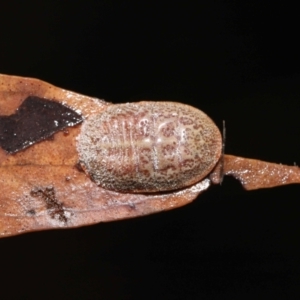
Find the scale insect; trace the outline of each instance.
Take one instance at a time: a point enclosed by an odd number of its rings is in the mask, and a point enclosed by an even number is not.
[[[156,102],[148,101],[124,104],[111,104],[101,100],[61,89],[36,79],[5,75],[0,75],[0,236],[4,237],[26,232],[57,228],[68,228],[141,216],[179,207],[192,201],[212,184],[220,183],[223,175],[230,175],[239,180],[245,189],[255,189],[300,182],[300,172],[298,167],[280,165],[261,161],[222,154],[222,138],[218,128],[206,114],[199,110],[190,106],[173,102]]]
[[[89,118],[82,126],[81,132],[78,138],[78,150],[81,164],[94,181],[101,187],[117,191],[138,193],[161,192],[176,190],[190,186],[198,182],[210,173],[220,159],[222,140],[219,130],[210,118],[201,111],[187,105],[171,102],[140,102],[115,105],[110,106],[102,113]]]

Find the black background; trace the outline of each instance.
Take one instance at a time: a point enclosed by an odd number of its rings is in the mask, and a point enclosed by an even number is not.
[[[117,103],[144,99],[159,100],[171,100],[191,104],[205,111],[221,129],[222,120],[226,120],[227,136],[226,153],[288,164],[300,163],[299,121],[300,75],[299,19],[297,6],[286,2],[277,5],[270,1],[263,4],[259,1],[177,1],[57,1],[7,1],[1,4],[0,23],[0,73],[38,78],[64,88]],[[300,276],[300,216],[300,187],[295,185],[251,192],[245,192],[237,181],[227,177],[222,186],[213,186],[190,205],[176,210],[136,219],[103,224],[72,230],[57,230],[32,233],[0,240],[0,287],[1,299],[247,299],[272,297],[276,299],[299,299],[298,287]]]

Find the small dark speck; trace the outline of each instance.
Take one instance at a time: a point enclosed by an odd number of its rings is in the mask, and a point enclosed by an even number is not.
[[[49,186],[45,188],[40,188],[38,187],[31,190],[30,195],[33,197],[40,197],[45,202],[48,214],[49,214],[52,219],[57,219],[62,222],[67,222],[67,218],[65,214],[63,203],[62,203],[56,198],[55,191],[54,187],[50,186]]]
[[[31,209],[27,211],[27,214],[31,216],[34,216],[36,213],[34,209]]]
[[[78,162],[75,164],[75,168],[80,172],[84,172],[84,171],[80,163],[81,162]]]

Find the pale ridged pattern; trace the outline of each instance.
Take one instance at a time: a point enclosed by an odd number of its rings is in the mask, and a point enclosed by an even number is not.
[[[97,184],[108,189],[125,192],[155,192],[173,190],[185,187],[198,182],[208,174],[216,164],[221,154],[221,136],[219,130],[209,117],[199,110],[183,104],[171,102],[141,102],[109,106],[102,114],[94,116],[84,122],[78,141],[78,150],[82,166]]]

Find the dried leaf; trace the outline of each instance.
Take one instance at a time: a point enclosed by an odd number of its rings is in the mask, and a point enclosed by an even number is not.
[[[99,99],[85,96],[55,87],[40,80],[0,74],[0,237],[9,236],[31,231],[59,228],[70,228],[102,222],[136,217],[180,207],[192,201],[212,184],[220,183],[224,175],[233,175],[248,190],[300,182],[300,172],[298,167],[287,166],[221,154],[222,142],[220,133],[208,116],[196,109],[180,104],[172,103],[173,110],[161,104],[154,110],[156,103],[142,102],[136,105],[128,105],[125,110],[120,106],[116,106]],[[141,187],[132,181],[138,172],[143,172],[143,178],[151,177],[151,181]],[[78,148],[79,136],[89,130],[95,130]],[[81,160],[86,155],[79,155],[87,147],[93,158],[88,163]],[[118,130],[122,131],[117,142],[108,135],[113,129],[118,136]],[[111,176],[108,187],[103,179],[103,165],[107,170],[106,175]],[[117,148],[122,143],[123,155],[120,162],[114,163],[119,158]],[[139,139],[141,134],[145,136],[144,142],[150,144],[144,148]],[[107,111],[115,112],[116,117],[106,116]],[[115,176],[125,176],[114,185]],[[101,131],[96,128],[97,119],[101,124]],[[106,142],[112,145],[110,151],[106,150]],[[139,105],[146,109],[134,111]],[[103,139],[100,144],[98,139],[101,132]],[[89,120],[94,120],[89,126],[85,126]],[[138,144],[139,148],[132,149],[134,144]],[[133,121],[127,122],[128,115]],[[149,154],[149,146],[154,154]],[[126,187],[122,188],[122,183],[127,183]],[[127,160],[127,154],[133,160]],[[146,164],[141,169],[139,164]],[[149,122],[154,123],[149,127]],[[105,153],[111,153],[112,157]]]
[[[198,194],[209,187],[211,181],[207,179],[191,187],[178,191],[159,194],[141,194],[121,193],[104,189],[92,181],[78,166],[79,157],[76,148],[76,138],[80,132],[81,124],[68,127],[68,132],[60,131],[54,134],[52,138],[41,141],[39,139],[29,147],[13,154],[8,153],[5,149],[0,149],[0,236],[7,236],[32,231],[57,228],[68,228],[109,221],[135,217],[179,207],[190,202],[198,196]],[[85,119],[92,115],[101,113],[110,104],[98,99],[85,96],[61,89],[39,80],[5,75],[0,75],[0,118],[18,114],[17,110],[28,97],[33,96],[54,101],[71,109]]]

